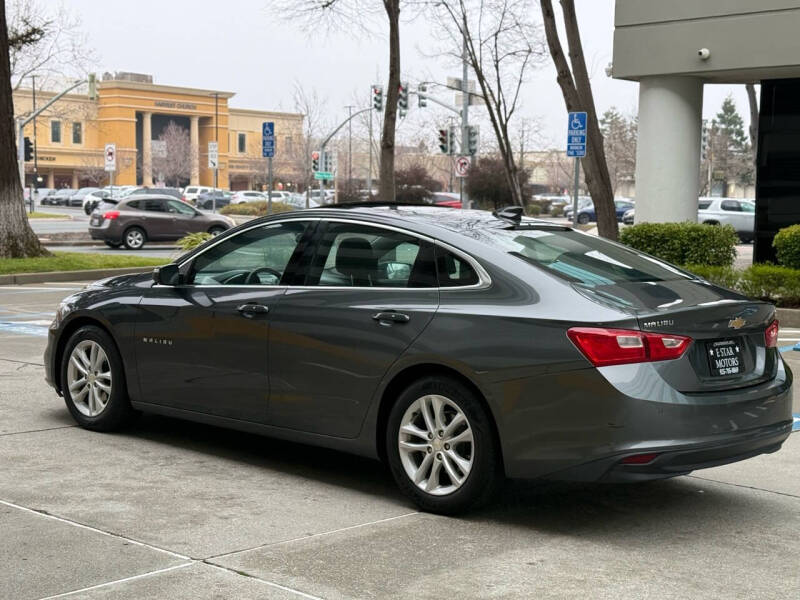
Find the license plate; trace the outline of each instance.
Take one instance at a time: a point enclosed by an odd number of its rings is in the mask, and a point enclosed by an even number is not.
[[[741,353],[741,341],[734,339],[711,341],[706,344],[711,375],[718,377],[736,375],[741,373],[743,368]]]

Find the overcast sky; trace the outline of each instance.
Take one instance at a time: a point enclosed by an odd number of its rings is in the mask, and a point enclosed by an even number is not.
[[[385,35],[367,37],[348,31],[329,33],[308,31],[299,24],[284,22],[271,8],[271,0],[230,0],[211,2],[204,0],[138,0],[134,2],[112,2],[96,0],[68,0],[65,5],[80,16],[99,57],[98,71],[131,71],[152,74],[156,83],[231,91],[236,93],[230,105],[244,108],[292,110],[294,81],[318,90],[326,99],[331,119],[346,115],[345,107],[359,94],[367,105],[371,83],[385,81],[389,50]],[[613,105],[626,114],[636,114],[638,83],[608,79],[604,71],[612,56],[614,0],[576,0],[587,63],[590,68],[598,113]],[[550,61],[531,75],[523,94],[522,110],[526,116],[538,118],[544,130],[541,143],[553,147],[564,147],[565,107]],[[401,24],[402,66],[403,77],[412,82],[431,76],[443,83],[447,76],[460,76],[460,69],[443,59],[426,57],[435,47],[437,34],[423,19]],[[726,94],[732,93],[745,122],[749,120],[744,86],[706,85],[703,116],[714,116]],[[413,105],[410,117],[422,122],[435,118],[435,108],[427,116]],[[530,10],[540,10],[532,0]]]

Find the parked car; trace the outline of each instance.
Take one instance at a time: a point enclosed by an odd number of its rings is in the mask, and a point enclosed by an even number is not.
[[[99,189],[86,194],[83,199],[83,209],[86,215],[90,215],[95,208],[106,198],[111,198],[112,194],[110,190],[103,189]]]
[[[588,203],[581,204],[579,200],[577,220],[579,224],[585,224],[597,221],[595,209],[593,202],[589,199]],[[617,221],[621,221],[625,212],[635,207],[634,204],[626,200],[614,199],[616,217]],[[572,221],[572,207],[565,211],[565,216]]]
[[[624,213],[622,219],[622,223],[626,225],[633,225],[634,221],[635,209],[631,208]]]
[[[219,209],[229,204],[232,195],[230,192],[219,190],[213,190],[215,191],[204,192],[199,195],[196,200],[196,207],[206,210]]]
[[[499,211],[456,211],[433,206],[355,206],[265,216],[224,234],[151,273],[118,276],[95,283],[63,300],[50,327],[44,361],[47,381],[62,395],[73,418],[84,428],[106,432],[123,426],[139,409],[385,459],[398,486],[424,510],[453,514],[490,498],[504,477],[629,482],[668,478],[778,450],[792,430],[792,377],[779,352],[774,305],[745,297],[624,246],[556,224],[524,218],[516,208]],[[137,211],[122,207],[112,221]]]
[[[55,189],[51,188],[43,187],[38,187],[35,192],[35,200],[41,204],[44,198],[51,194],[55,194]]]
[[[267,195],[264,193],[256,191],[239,191],[232,193],[229,204],[241,204],[251,202],[258,202],[267,200]]]
[[[538,194],[533,196],[533,200],[537,201],[546,202],[550,202],[551,205],[556,206],[565,206],[572,203],[572,197],[567,195],[542,194]]]
[[[579,211],[583,209],[594,205],[590,196],[578,196],[578,209]],[[572,222],[573,204],[572,198],[569,203],[565,205],[564,212],[564,217]]]
[[[321,205],[329,204],[333,202],[335,198],[335,194],[333,190],[323,190],[322,196],[319,189],[312,189],[310,192],[310,198],[314,200]]]
[[[195,204],[197,199],[198,195],[202,193],[211,192],[214,188],[203,186],[191,185],[186,187],[183,191],[183,200],[190,203]]]
[[[207,232],[215,236],[231,227],[235,224],[230,218],[219,215],[207,215],[198,211],[187,203],[170,196],[148,194],[146,195],[133,195],[121,200],[110,210],[95,210],[90,218],[89,232],[92,239],[103,240],[109,247],[118,247],[124,244],[126,248],[133,250],[141,249],[147,241],[176,240],[190,233]]]
[[[447,192],[436,192],[431,194],[430,199],[431,203],[441,207],[460,208],[463,206],[460,198],[460,194]]]
[[[740,239],[744,243],[750,243],[754,238],[755,201],[742,199],[701,197],[698,203],[698,222],[713,225],[730,225],[735,228]]]
[[[46,193],[41,193],[41,189],[38,197],[40,205],[54,205],[58,204],[56,198],[57,190],[53,189],[48,189]]]
[[[86,195],[92,192],[99,190],[101,188],[93,187],[85,187],[77,190],[69,197],[68,201],[68,205],[73,207],[78,206],[83,206],[83,201]]]
[[[56,191],[56,193],[52,196],[48,196],[49,202],[55,205],[64,206],[69,206],[70,198],[75,194],[76,190],[69,188],[63,188]]]
[[[294,193],[296,194],[290,194],[290,196],[281,201],[295,208],[300,209],[305,209],[307,201],[306,194]],[[308,208],[314,208],[320,206],[318,202],[308,197]]]

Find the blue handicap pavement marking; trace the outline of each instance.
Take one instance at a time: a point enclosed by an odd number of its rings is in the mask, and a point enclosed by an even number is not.
[[[43,337],[47,337],[48,333],[48,326],[36,325],[26,323],[0,322],[0,334],[5,333]]]
[[[800,431],[800,414],[793,414],[793,423],[792,430],[793,432]]]

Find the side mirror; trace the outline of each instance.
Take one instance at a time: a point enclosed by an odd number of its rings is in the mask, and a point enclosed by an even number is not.
[[[160,267],[156,267],[153,272],[153,281],[157,284],[169,286],[175,286],[182,283],[182,277],[179,271],[178,265],[172,263]]]

